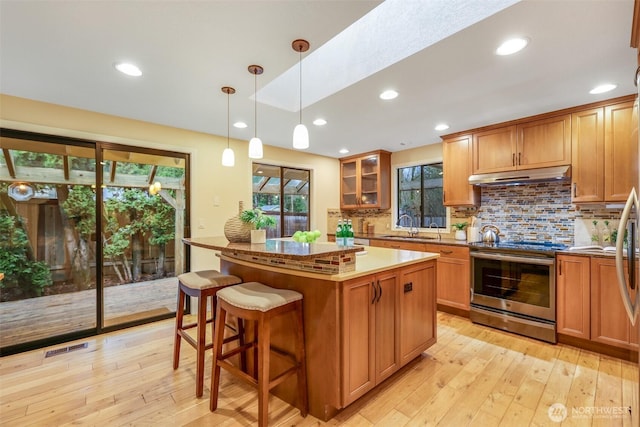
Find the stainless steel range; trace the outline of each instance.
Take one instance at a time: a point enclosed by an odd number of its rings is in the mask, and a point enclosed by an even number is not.
[[[473,322],[509,331],[553,343],[557,342],[556,335],[556,295],[555,272],[555,251],[567,248],[562,244],[524,241],[502,242],[489,244],[481,243],[470,244],[471,266],[471,304],[470,317]]]

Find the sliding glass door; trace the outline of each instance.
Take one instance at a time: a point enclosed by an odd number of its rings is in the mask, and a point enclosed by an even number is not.
[[[187,226],[188,155],[2,129],[0,142],[0,356],[143,322],[172,316],[176,309],[177,275],[185,270],[185,258],[181,239]]]

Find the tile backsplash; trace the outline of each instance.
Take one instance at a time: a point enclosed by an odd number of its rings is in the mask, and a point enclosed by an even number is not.
[[[503,240],[540,240],[579,246],[607,242],[593,242],[591,236],[593,227],[592,222],[597,221],[599,231],[602,236],[605,220],[609,222],[609,230],[617,226],[617,220],[621,213],[621,209],[605,209],[604,205],[578,206],[571,204],[570,182],[548,182],[522,185],[482,187],[481,206],[475,213],[465,209],[454,209],[451,216],[455,218],[467,218],[474,214],[479,220],[481,225],[494,224],[501,230]]]
[[[607,209],[602,205],[592,205],[576,206],[571,203],[570,182],[545,182],[520,185],[482,187],[481,205],[478,209],[456,208],[451,209],[451,223],[467,221],[474,215],[479,219],[479,226],[490,224],[496,225],[499,229],[503,240],[533,240],[548,241],[575,246],[598,244],[607,246],[609,242],[592,240],[593,228],[593,221],[597,221],[597,231],[601,240],[616,228],[622,209]],[[328,209],[328,231],[333,232],[339,218],[352,218],[355,230],[365,223],[374,224],[376,233],[389,232],[392,219],[391,210],[382,211],[376,210],[342,212],[338,209]],[[609,232],[605,232],[605,221],[608,221]]]

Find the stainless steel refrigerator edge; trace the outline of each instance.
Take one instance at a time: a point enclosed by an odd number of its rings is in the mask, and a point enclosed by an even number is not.
[[[640,293],[637,289],[639,279],[636,266],[638,262],[638,224],[640,216],[640,205],[637,194],[640,189],[640,181],[632,188],[622,213],[618,229],[618,238],[616,244],[616,265],[620,294],[626,311],[632,325],[636,324],[640,316]],[[632,423],[633,426],[640,426],[640,359],[639,368],[638,385],[634,389],[630,410]],[[640,67],[637,68],[635,79],[636,86],[640,94]],[[625,267],[625,255],[624,240],[625,232],[628,232],[629,239],[626,250],[627,263]],[[634,139],[638,140],[640,133],[638,128],[640,120],[636,124]],[[638,98],[635,100],[636,119],[637,119],[638,105]],[[635,160],[636,171],[640,162],[640,157]],[[640,327],[638,338],[640,342]]]

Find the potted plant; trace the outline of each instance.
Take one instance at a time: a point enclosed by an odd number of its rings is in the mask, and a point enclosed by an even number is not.
[[[265,215],[263,211],[259,208],[241,211],[240,220],[251,225],[255,228],[251,232],[251,243],[266,243],[266,228],[270,228],[275,226],[276,222],[274,218],[268,215]]]
[[[466,235],[465,231],[464,231],[468,224],[467,222],[463,222],[461,223],[454,223],[453,226],[455,229],[455,236],[454,236],[456,240],[466,240]]]

